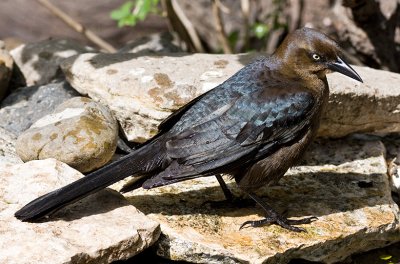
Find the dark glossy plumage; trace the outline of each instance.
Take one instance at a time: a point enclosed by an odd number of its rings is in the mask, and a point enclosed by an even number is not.
[[[290,34],[272,57],[261,58],[246,66],[222,84],[196,99],[171,116],[160,125],[161,134],[138,150],[111,164],[106,166],[71,184],[35,200],[17,212],[16,217],[24,221],[37,219],[63,207],[72,202],[133,174],[145,176],[141,182],[143,188],[152,188],[202,176],[207,176],[222,173],[232,173],[240,187],[265,208],[269,217],[261,223],[255,222],[245,223],[255,226],[267,223],[276,223],[286,228],[296,231],[302,230],[290,224],[309,223],[311,219],[301,222],[292,222],[279,216],[267,205],[259,200],[252,192],[262,186],[278,180],[300,157],[314,136],[318,127],[320,114],[327,100],[329,92],[325,76],[327,70],[335,65],[336,70],[356,79],[361,80],[354,70],[340,59],[338,45],[322,34],[310,29],[302,29]]]

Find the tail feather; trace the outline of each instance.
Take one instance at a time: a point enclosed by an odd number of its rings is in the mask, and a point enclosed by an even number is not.
[[[147,146],[142,149],[135,151],[112,163],[107,165],[100,169],[70,184],[42,196],[32,201],[16,212],[14,216],[23,221],[35,221],[87,196],[100,190],[129,176],[146,174],[155,168],[156,163],[154,159],[160,160],[160,153],[154,152],[155,149],[150,146]],[[157,157],[153,156],[154,153],[157,153]],[[143,161],[150,161],[151,165],[147,162]]]

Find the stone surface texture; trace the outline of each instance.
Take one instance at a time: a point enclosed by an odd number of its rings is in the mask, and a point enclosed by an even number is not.
[[[100,167],[107,163],[112,157],[116,149],[118,137],[118,124],[107,107],[88,98],[82,97],[75,97],[63,103],[56,108],[53,114],[48,115],[38,120],[27,130],[20,135],[17,140],[16,147],[17,152],[21,159],[25,161],[40,159],[54,158],[61,161],[82,172],[88,172]]]
[[[195,54],[187,56],[183,54],[176,54],[172,56],[138,56],[134,54],[82,54],[82,55],[68,59],[61,66],[69,82],[77,91],[94,99],[108,105],[119,122],[128,140],[136,142],[144,142],[158,133],[157,125],[174,111],[178,109],[189,101],[221,83],[252,59],[248,56]]]
[[[0,164],[14,164],[23,163],[23,162],[19,157],[16,152],[15,147],[15,145],[17,137],[12,133],[0,127]]]
[[[66,81],[63,82],[53,83],[41,86],[22,87],[14,91],[0,103],[0,126],[18,135],[27,129],[36,121],[40,118],[54,111],[57,106],[63,102],[73,97],[80,96]]]
[[[0,44],[0,100],[2,100],[7,92],[9,87],[9,83],[12,75],[13,67],[14,60],[13,59],[7,50],[3,49]]]
[[[133,54],[89,54],[79,55],[66,60],[62,65],[66,78],[77,91],[109,106],[118,120],[129,141],[142,142],[150,138],[156,134],[158,124],[174,111],[197,96],[222,83],[254,58],[257,54],[222,55],[200,54],[172,54],[168,56],[140,56]],[[367,132],[382,133],[400,131],[400,110],[399,106],[400,92],[397,86],[400,81],[400,75],[393,73],[362,67],[354,67],[364,80],[364,84],[359,83],[345,76],[335,73],[327,76],[331,89],[331,97],[327,110],[322,119],[319,135],[326,137],[341,137],[354,132]]]
[[[59,77],[60,75],[59,65],[64,59],[74,55],[86,52],[94,52],[92,48],[88,47],[71,40],[64,40],[51,39],[38,42],[21,45],[14,49],[10,52],[16,63],[25,77],[27,86],[48,84],[51,81]]]
[[[83,176],[77,171],[54,159],[34,161],[23,164],[12,165],[0,163],[0,263],[15,264],[27,263],[31,264],[54,263],[108,263],[133,256],[151,245],[158,239],[160,231],[158,224],[141,213],[128,203],[121,195],[111,190],[104,190],[87,198],[56,213],[54,220],[40,223],[28,223],[17,220],[13,215],[24,204],[37,197],[64,185]]]
[[[353,66],[362,78],[365,83],[360,83],[341,74],[337,73],[327,75],[331,93],[328,106],[322,118],[319,133],[320,136],[334,137],[342,137],[353,132],[362,133],[369,132],[381,134],[392,132],[400,132],[400,91],[399,87],[400,79],[400,74],[364,67],[359,67]]]
[[[276,226],[268,226],[260,228],[246,228],[239,230],[240,225],[247,220],[256,220],[263,217],[260,207],[230,208],[215,208],[207,202],[223,200],[223,195],[215,177],[206,177],[149,190],[139,189],[126,195],[131,204],[161,224],[162,235],[157,244],[157,254],[175,260],[182,260],[198,263],[287,263],[293,259],[303,259],[331,263],[343,260],[351,254],[381,247],[400,240],[399,218],[399,209],[391,197],[384,156],[385,149],[380,141],[363,141],[355,139],[329,141],[323,140],[313,144],[307,153],[303,163],[289,171],[277,185],[260,190],[259,194],[279,211],[284,212],[291,218],[317,216],[318,220],[308,225],[302,225],[308,233],[297,233],[288,231]],[[243,195],[233,182],[228,180],[228,185],[238,197]]]

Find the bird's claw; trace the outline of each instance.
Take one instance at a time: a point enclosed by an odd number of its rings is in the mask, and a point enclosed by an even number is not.
[[[294,226],[294,225],[307,224],[317,220],[318,218],[314,216],[306,218],[296,220],[292,220],[285,218],[277,216],[275,217],[267,217],[264,219],[253,221],[247,221],[242,224],[239,229],[240,230],[247,226],[252,227],[258,227],[270,224],[275,224],[281,226],[281,227],[291,231],[298,232],[308,232],[303,228]]]

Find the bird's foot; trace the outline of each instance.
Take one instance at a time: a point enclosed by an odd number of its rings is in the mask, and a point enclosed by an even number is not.
[[[294,225],[308,224],[318,219],[318,218],[314,216],[295,220],[288,219],[277,214],[271,217],[267,217],[264,219],[253,221],[247,221],[242,224],[239,229],[240,230],[248,226],[251,227],[259,227],[267,225],[274,224],[281,226],[281,227],[291,231],[298,232],[306,232],[305,228],[297,227]]]
[[[288,230],[296,232],[306,232],[305,228],[297,227],[294,225],[308,224],[318,219],[314,216],[295,220],[292,220],[285,217],[276,212],[270,205],[261,199],[253,193],[248,193],[249,196],[262,207],[266,214],[267,215],[265,219],[254,221],[247,221],[243,223],[240,227],[241,229],[247,226],[254,227],[258,227],[266,225],[275,224],[280,226]]]

